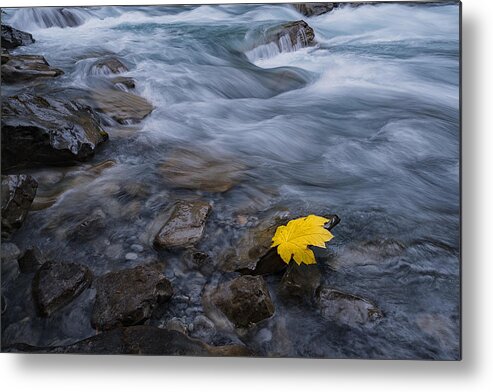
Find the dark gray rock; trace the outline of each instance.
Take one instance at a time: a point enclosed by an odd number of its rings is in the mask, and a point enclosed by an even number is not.
[[[150,266],[139,266],[135,268],[108,273],[97,279],[95,285],[97,290],[96,299],[93,309],[91,321],[93,327],[99,330],[108,330],[123,326],[129,326],[142,323],[147,320],[158,303],[162,303],[170,299],[173,294],[173,290],[171,284],[157,269]]]
[[[45,261],[44,257],[41,252],[37,247],[33,247],[26,250],[22,256],[18,259],[18,263],[21,273],[31,273],[36,272],[39,268]]]
[[[1,74],[3,83],[21,83],[41,78],[52,78],[63,74],[63,71],[59,69],[51,67],[43,56],[39,55],[3,55],[2,58]]]
[[[30,175],[2,175],[1,186],[1,195],[2,237],[6,237],[21,226],[26,217],[36,194],[38,184]],[[2,146],[6,141],[2,139]]]
[[[320,285],[321,278],[321,274],[317,264],[306,265],[306,264],[297,265],[294,261],[291,261],[280,283],[280,290],[282,294],[287,296],[310,300],[314,297],[316,292]]]
[[[321,288],[319,295],[319,303],[322,317],[339,324],[351,326],[358,326],[371,323],[383,317],[383,314],[379,308],[368,300],[358,296],[329,288]]]
[[[149,326],[140,325],[124,328],[120,328],[102,333],[68,346],[48,347],[37,347],[24,344],[17,344],[3,349],[8,352],[34,352],[92,354],[116,354],[185,356],[250,356],[251,352],[243,346],[236,345],[222,346],[211,346],[190,338],[181,332]]]
[[[13,49],[19,46],[26,45],[30,44],[35,42],[31,34],[14,28],[8,25],[2,24],[1,27],[1,47],[7,49]]]
[[[169,218],[154,239],[154,246],[164,248],[172,248],[187,247],[193,245],[199,241],[203,234],[207,217],[211,209],[210,203],[200,201],[184,201],[176,204],[173,209]]]
[[[325,13],[329,12],[336,8],[337,4],[330,2],[324,3],[296,3],[292,6],[299,12],[304,15],[308,17],[321,15]]]
[[[4,170],[15,167],[35,166],[41,164],[70,164],[76,161],[86,160],[94,154],[96,147],[108,138],[107,133],[101,129],[96,114],[88,107],[76,102],[59,100],[54,98],[37,96],[29,94],[23,94],[16,96],[2,98],[2,116],[1,123],[2,145],[2,169]]]
[[[39,312],[42,316],[48,316],[69,303],[84,291],[90,284],[92,280],[92,274],[88,268],[79,264],[49,261],[43,264],[36,273],[33,280],[33,296],[38,308]]]
[[[244,328],[249,327],[258,322],[270,317],[274,314],[274,307],[266,284],[264,280],[261,276],[242,276],[221,285],[212,296],[212,301],[237,328]]]

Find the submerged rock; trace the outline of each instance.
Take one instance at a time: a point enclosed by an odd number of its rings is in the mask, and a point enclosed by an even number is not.
[[[2,175],[1,186],[1,209],[2,237],[7,236],[20,227],[25,219],[35,197],[38,185],[36,181],[29,175]],[[4,139],[1,144],[5,143]]]
[[[220,346],[211,346],[189,337],[179,331],[163,329],[151,326],[140,325],[123,328],[101,333],[71,345],[54,347],[37,347],[24,344],[19,344],[4,348],[10,352],[41,352],[58,353],[113,354],[154,355],[177,355],[182,356],[186,355],[201,356],[247,356],[251,355],[250,351],[243,346],[236,345]]]
[[[121,124],[131,124],[142,120],[153,111],[153,106],[145,99],[139,96],[123,91],[115,89],[107,89],[105,90],[101,90],[93,91],[91,95],[92,99],[91,104],[96,110],[105,114]]]
[[[36,96],[29,94],[22,94],[17,96],[3,98],[1,126],[2,136],[2,162],[3,170],[14,167],[25,166],[34,166],[38,164],[69,164],[75,161],[82,161],[92,156],[97,146],[108,139],[108,135],[100,127],[94,112],[88,107],[72,101],[64,101],[49,97]]]
[[[111,81],[115,87],[116,87],[124,91],[128,91],[130,89],[134,89],[135,87],[135,80],[129,77],[121,76],[113,78],[112,77]]]
[[[226,192],[239,182],[245,169],[244,165],[234,161],[232,157],[220,157],[219,154],[214,154],[209,151],[201,151],[193,150],[179,149],[172,152],[160,166],[160,171],[163,175],[165,180],[176,187],[201,190],[209,192]]]
[[[319,303],[322,317],[334,322],[345,325],[354,326],[368,324],[382,318],[383,314],[379,308],[369,301],[361,297],[329,288],[321,288],[319,295]]]
[[[1,47],[7,49],[13,49],[20,46],[31,44],[35,42],[31,34],[14,28],[10,26],[6,25],[2,23],[1,28]]]
[[[292,6],[299,12],[304,15],[308,17],[321,15],[328,12],[332,11],[338,5],[335,3],[328,2],[324,3],[296,3]]]
[[[267,285],[261,276],[242,276],[221,285],[212,296],[212,301],[237,328],[247,328],[258,322],[270,317],[274,314],[274,306],[270,297]]]
[[[117,327],[134,325],[142,323],[148,319],[156,305],[170,299],[173,294],[171,283],[156,269],[150,266],[139,266],[135,268],[108,273],[97,279],[95,285],[97,290],[96,299],[93,309],[91,320],[93,327],[99,330],[109,330]]]
[[[154,239],[154,245],[163,248],[168,248],[187,247],[195,244],[200,240],[204,232],[206,220],[211,208],[209,203],[201,201],[183,201],[176,204],[169,218]]]
[[[107,217],[103,210],[99,208],[89,215],[82,218],[82,219],[66,230],[66,234],[68,239],[79,241],[85,241],[97,238],[105,227],[107,222]]]
[[[40,78],[55,77],[63,74],[63,71],[59,69],[51,67],[43,56],[39,55],[7,55],[2,57],[2,62],[1,71],[2,81],[6,83],[20,83]]]
[[[42,316],[48,316],[69,303],[83,292],[90,284],[92,280],[92,274],[88,268],[79,264],[74,263],[56,262],[49,261],[43,264],[36,273],[33,280],[33,296],[39,311]]]

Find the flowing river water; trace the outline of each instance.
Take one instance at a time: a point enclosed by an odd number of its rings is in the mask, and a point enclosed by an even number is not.
[[[74,10],[82,25],[62,28],[51,22],[49,10],[44,10],[44,20],[31,9],[7,9],[3,21],[33,34],[37,42],[15,52],[43,54],[51,65],[64,70],[64,74],[50,82],[49,90],[64,92],[95,89],[100,82],[90,65],[100,56],[115,55],[130,67],[126,74],[136,81],[136,92],[155,107],[151,114],[138,124],[108,124],[109,142],[97,152],[92,161],[73,167],[29,170],[39,183],[38,205],[13,238],[20,248],[36,245],[52,258],[87,264],[96,275],[138,264],[158,257],[166,260],[165,273],[175,286],[177,300],[153,323],[163,326],[171,314],[188,322],[203,311],[199,294],[211,280],[224,278],[214,267],[208,274],[190,270],[180,262],[182,253],[158,254],[151,244],[155,218],[177,200],[198,197],[214,203],[199,250],[209,253],[213,262],[243,234],[271,214],[337,214],[341,219],[327,250],[316,250],[323,285],[362,296],[378,304],[385,317],[373,325],[350,328],[323,320],[312,304],[283,300],[276,295],[279,276],[267,277],[276,308],[276,316],[243,336],[216,337],[211,342],[241,340],[264,356],[456,359],[459,355],[460,322],[459,55],[459,5],[378,4],[339,8],[323,15],[305,18],[289,5],[239,5],[163,7],[105,7]],[[22,342],[42,346],[72,343],[95,334],[89,321],[94,292],[88,289],[68,308],[48,319],[35,316],[28,300],[31,275],[6,292],[10,310],[3,319],[4,342]],[[314,29],[316,45],[301,48],[261,45],[258,32],[266,27],[303,19]],[[234,177],[235,186],[224,192],[169,181],[161,166],[170,156],[174,166],[193,165],[218,177]],[[82,218],[95,214],[105,216],[96,236],[70,238],[71,227]],[[14,95],[22,86],[2,86],[2,94]],[[191,298],[192,305],[180,308],[179,295]],[[125,256],[138,250],[138,260]]]

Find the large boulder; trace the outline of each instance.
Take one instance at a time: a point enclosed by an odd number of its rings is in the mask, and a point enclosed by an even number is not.
[[[38,184],[30,175],[2,175],[1,184],[1,209],[2,237],[6,237],[21,226],[26,217],[36,194]],[[3,139],[2,143],[6,143]]]
[[[322,317],[332,322],[353,327],[369,324],[383,317],[382,311],[374,304],[370,301],[361,297],[330,288],[322,288],[319,293],[319,304]]]
[[[293,4],[294,8],[303,15],[308,17],[321,15],[328,12],[332,11],[338,5],[335,3],[327,2],[325,3],[297,3]]]
[[[63,71],[59,69],[51,67],[43,56],[39,55],[3,55],[2,58],[1,74],[3,83],[20,83],[33,80],[40,78],[49,78],[58,76],[63,74]]]
[[[39,312],[42,316],[48,316],[69,303],[78,296],[91,284],[92,278],[92,274],[88,268],[82,265],[74,263],[56,262],[49,261],[43,264],[36,273],[33,280],[33,296],[38,308]]]
[[[140,324],[147,320],[158,303],[164,302],[170,299],[173,293],[171,283],[157,269],[150,266],[139,266],[132,269],[111,272],[97,279],[95,285],[97,290],[96,299],[93,309],[91,323],[97,330],[109,330],[118,327]]]
[[[13,49],[19,46],[26,45],[30,44],[35,42],[31,34],[14,28],[8,25],[2,24],[1,27],[1,47],[7,49]]]
[[[95,113],[89,107],[76,102],[26,94],[3,98],[2,103],[1,133],[2,139],[2,169],[25,166],[34,166],[40,164],[68,164],[78,161],[86,160],[94,154],[96,147],[108,138],[107,133],[101,129]]]
[[[248,356],[252,353],[243,346],[234,345],[218,346],[211,346],[189,337],[179,331],[163,329],[151,326],[141,325],[115,329],[101,333],[89,338],[67,346],[49,347],[36,347],[24,344],[19,344],[4,348],[9,352],[37,352],[91,354],[114,354],[153,355],[168,355],[217,356]]]
[[[169,218],[159,231],[154,240],[154,246],[162,248],[174,248],[187,247],[193,245],[199,241],[203,234],[207,217],[211,209],[210,203],[201,201],[183,201],[176,204],[173,209]]]
[[[266,282],[261,276],[251,276],[245,275],[223,284],[218,287],[215,293],[212,294],[212,301],[231,322],[238,328],[247,328],[261,321],[270,317],[274,314],[274,306],[272,302]]]

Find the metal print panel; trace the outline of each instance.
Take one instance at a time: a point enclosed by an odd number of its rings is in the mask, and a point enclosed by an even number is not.
[[[460,354],[460,2],[354,3],[237,4],[180,6],[2,8],[1,98],[2,232],[1,340],[3,352],[388,359],[459,360]]]

